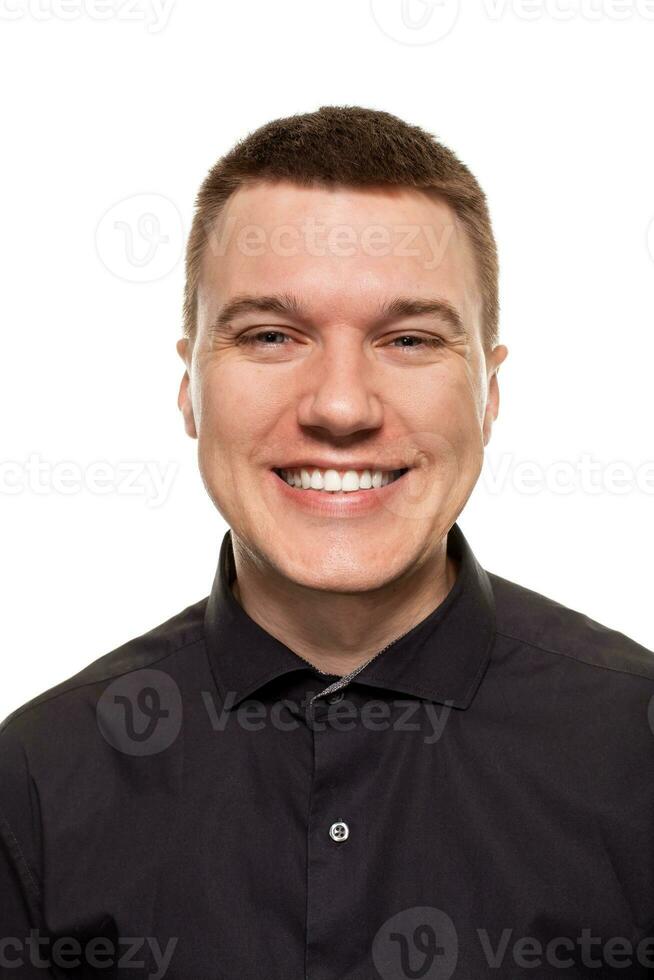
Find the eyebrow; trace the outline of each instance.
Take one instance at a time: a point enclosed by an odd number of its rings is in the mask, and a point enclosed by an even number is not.
[[[268,295],[239,295],[223,307],[210,328],[210,333],[228,330],[234,319],[249,312],[274,313],[284,316],[290,315],[307,323],[309,317],[297,297],[289,293]],[[376,318],[379,322],[384,323],[401,318],[430,315],[441,319],[446,322],[456,337],[467,338],[468,334],[461,316],[456,308],[446,300],[440,298],[424,299],[405,297],[396,297],[381,304]]]

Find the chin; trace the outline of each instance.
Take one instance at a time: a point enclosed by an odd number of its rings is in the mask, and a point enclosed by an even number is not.
[[[307,559],[297,554],[293,559],[286,552],[278,562],[273,560],[278,570],[284,577],[298,585],[309,589],[334,593],[347,593],[366,592],[381,588],[398,576],[408,562],[402,562],[397,554],[389,555],[387,559],[383,556],[378,556],[374,561],[361,560],[350,553],[344,554],[328,554],[318,561],[313,556]]]
[[[316,592],[349,594],[366,593],[377,590],[385,586],[392,578],[385,576],[371,576],[369,572],[363,571],[359,574],[336,574],[332,576],[298,576],[296,572],[287,576],[297,585]]]

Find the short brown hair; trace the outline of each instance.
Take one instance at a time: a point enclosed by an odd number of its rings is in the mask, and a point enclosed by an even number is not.
[[[355,106],[322,106],[317,111],[273,120],[243,138],[213,166],[204,180],[197,195],[193,220],[186,251],[186,280],[184,302],[184,334],[192,339],[195,333],[197,313],[197,292],[203,256],[212,230],[228,197],[248,181],[287,179],[300,185],[331,184],[355,188],[376,185],[398,185],[434,191],[450,205],[465,227],[473,248],[482,303],[482,338],[485,350],[489,351],[497,344],[499,315],[497,250],[485,196],[475,177],[456,155],[419,126],[412,125],[387,112]]]

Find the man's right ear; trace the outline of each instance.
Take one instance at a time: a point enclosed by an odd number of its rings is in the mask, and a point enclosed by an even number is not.
[[[197,438],[197,434],[193,410],[190,388],[190,383],[189,370],[190,366],[189,353],[189,339],[185,337],[177,342],[176,349],[185,364],[185,371],[180,386],[177,403],[183,415],[185,428],[186,433],[192,438]]]

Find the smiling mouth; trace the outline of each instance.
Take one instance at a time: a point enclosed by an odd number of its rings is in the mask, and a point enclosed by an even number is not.
[[[323,470],[313,467],[298,469],[289,469],[273,468],[273,472],[282,480],[292,487],[301,491],[311,490],[328,493],[348,493],[362,491],[370,491],[380,489],[396,481],[405,475],[409,468],[405,468],[393,470],[369,470],[357,471],[353,470],[339,471],[332,469]]]

